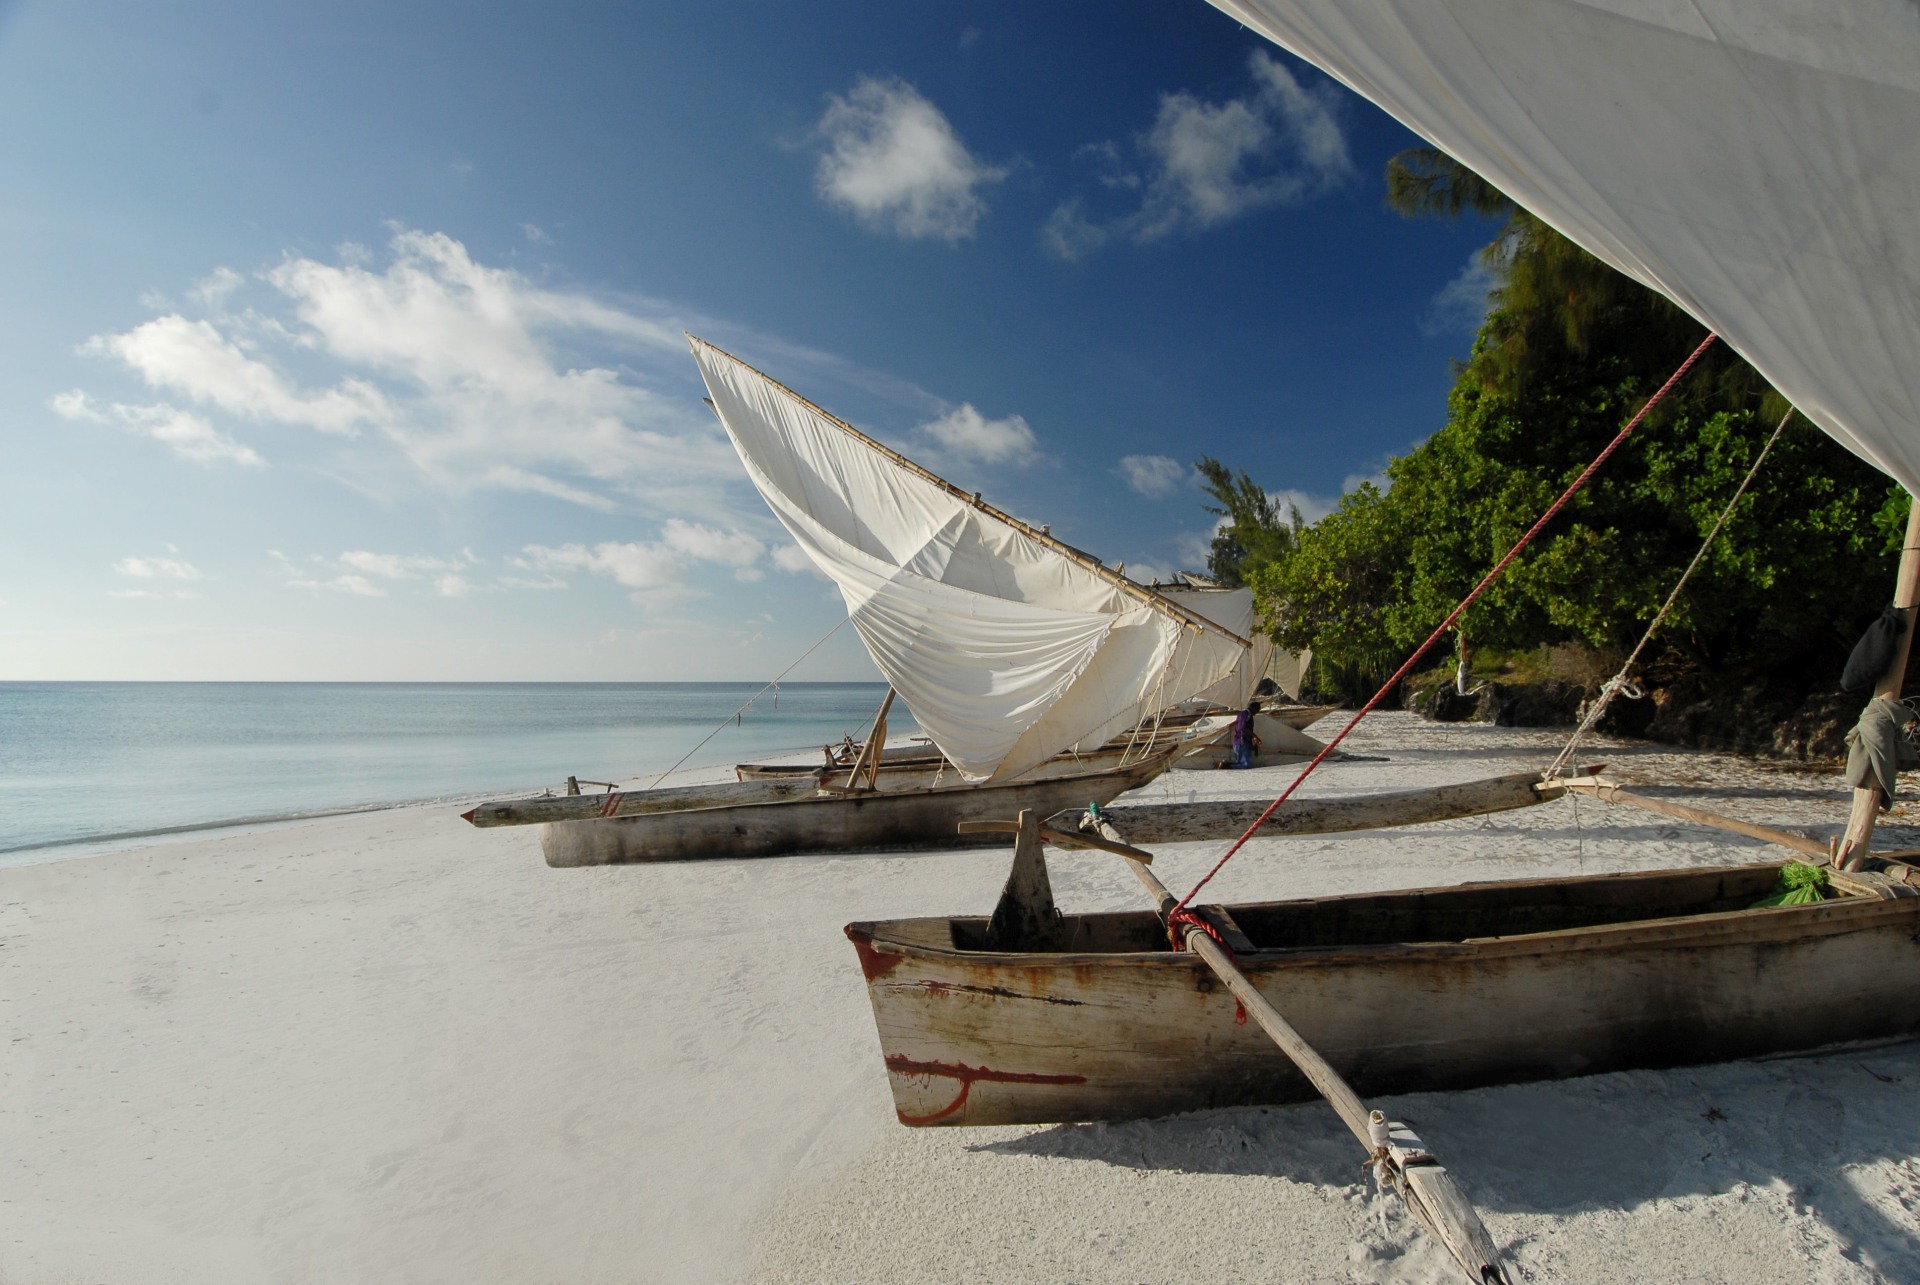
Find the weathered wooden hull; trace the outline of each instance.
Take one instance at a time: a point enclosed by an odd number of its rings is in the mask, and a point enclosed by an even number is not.
[[[1165,746],[1187,739],[1193,726],[1214,715],[1183,711],[1165,716],[1150,732],[1125,733],[1094,749],[1085,751],[1066,750],[1049,761],[1054,765],[1065,765],[1070,771],[1120,766],[1124,760],[1141,756],[1142,751]],[[925,776],[929,781],[944,768],[945,779],[952,780],[956,773],[937,749],[888,750],[878,770],[881,777]],[[735,765],[736,778],[742,782],[803,776],[817,777],[828,771],[823,762],[793,764],[771,763],[744,763]],[[840,766],[836,777],[843,780],[849,768]]]
[[[1772,889],[1778,866],[1523,881],[1230,908],[1253,949],[1238,950],[1239,966],[1361,1095],[1446,1089],[1731,1059],[1862,1039],[1920,1034],[1920,898],[1849,896],[1806,907],[1742,910]],[[1308,1100],[1315,1092],[1257,1028],[1236,1018],[1236,1003],[1198,958],[1168,949],[1157,916],[1143,912],[1066,917],[1072,948],[1058,953],[992,954],[967,948],[984,930],[984,919],[929,919],[848,925],[867,982],[899,1119],[910,1125],[1034,1123],[1151,1116],[1212,1107]]]
[[[910,752],[885,755],[876,773],[884,789],[931,788],[937,783],[942,785],[963,783],[956,769],[937,752]],[[1144,750],[1168,744],[1166,739],[1152,745],[1103,747],[1086,753],[1063,753],[1023,775],[1027,777],[1095,772],[1118,769],[1127,761],[1142,758]],[[736,779],[741,782],[784,781],[798,778],[825,779],[834,783],[845,783],[850,771],[845,767],[829,773],[822,764],[735,764]]]
[[[998,820],[1028,808],[1044,815],[1108,801],[1157,777],[1167,766],[1167,751],[1126,767],[1078,773],[1056,768],[1059,774],[992,785],[882,790],[873,793],[787,797],[776,800],[545,824],[541,828],[542,849],[549,866],[560,867],[694,859],[769,857],[811,851],[841,852],[1005,844],[1004,835],[958,835],[957,828],[962,821]]]

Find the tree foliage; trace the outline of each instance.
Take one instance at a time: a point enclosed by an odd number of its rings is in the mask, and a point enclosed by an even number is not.
[[[1600,263],[1441,153],[1421,148],[1395,158],[1388,168],[1388,204],[1406,214],[1495,216],[1504,219],[1485,253],[1495,281],[1487,317],[1450,395],[1446,422],[1427,440],[1387,466],[1388,489],[1363,486],[1320,522],[1294,530],[1290,547],[1246,572],[1283,646],[1313,648],[1326,677],[1345,692],[1389,672],[1435,627],[1704,337],[1704,330],[1667,300]],[[1478,647],[1514,650],[1571,642],[1623,650],[1636,641],[1787,408],[1758,375],[1723,344],[1715,348],[1458,625]],[[1794,421],[1670,618],[1654,667],[1671,673],[1714,668],[1748,675],[1790,667],[1837,667],[1858,628],[1888,594],[1906,500],[1886,478],[1801,420]]]
[[[1283,507],[1243,470],[1235,471],[1210,456],[1203,456],[1194,464],[1206,492],[1216,503],[1204,507],[1221,520],[1212,538],[1207,563],[1209,576],[1229,587],[1240,587],[1255,569],[1286,559],[1291,554],[1304,523],[1296,506],[1289,503]]]

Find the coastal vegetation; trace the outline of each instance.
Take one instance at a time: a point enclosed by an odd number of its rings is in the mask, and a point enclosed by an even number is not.
[[[1444,424],[1385,468],[1385,486],[1363,483],[1312,524],[1274,501],[1247,475],[1209,458],[1197,463],[1220,524],[1208,570],[1224,582],[1250,584],[1281,646],[1314,650],[1317,687],[1347,700],[1362,696],[1403,661],[1705,336],[1704,329],[1665,298],[1599,262],[1442,153],[1418,148],[1395,157],[1387,169],[1388,205],[1407,216],[1488,218],[1498,222],[1482,258],[1492,284],[1485,319],[1451,390]],[[1788,407],[1749,364],[1718,344],[1461,622],[1442,661],[1459,693],[1485,678],[1597,685],[1640,636]],[[1705,702],[1777,721],[1835,682],[1851,642],[1888,598],[1906,510],[1905,492],[1796,414],[1639,669],[1658,697],[1637,716],[1643,724]],[[1738,745],[1753,735],[1707,729],[1686,738]]]

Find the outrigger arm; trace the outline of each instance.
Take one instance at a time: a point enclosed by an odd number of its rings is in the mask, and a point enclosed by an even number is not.
[[[1340,1074],[1312,1047],[1240,970],[1229,951],[1206,932],[1183,924],[1182,945],[1208,965],[1244,1009],[1325,1098],[1362,1145],[1383,1185],[1397,1189],[1415,1216],[1438,1239],[1475,1285],[1511,1285],[1498,1249],[1460,1186],[1408,1127],[1368,1108]],[[962,832],[1011,832],[1017,835],[1015,865],[993,924],[1025,921],[1041,930],[1052,908],[1049,891],[1043,908],[1024,900],[1037,892],[1031,867],[1037,859],[1045,868],[1038,848],[1043,839],[1061,846],[1095,848],[1120,855],[1155,903],[1162,920],[1179,903],[1149,867],[1151,855],[1128,844],[1111,825],[1090,812],[1077,835],[1046,826],[1030,811],[1022,811],[1017,822],[962,822]],[[1216,926],[1228,940],[1241,936],[1230,920]],[[1196,908],[1212,924],[1218,917],[1216,908]]]

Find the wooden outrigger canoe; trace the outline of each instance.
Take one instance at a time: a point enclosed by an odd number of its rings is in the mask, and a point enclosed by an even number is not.
[[[1004,842],[996,836],[960,836],[958,826],[1028,808],[1047,814],[1107,802],[1154,779],[1165,769],[1172,750],[1167,748],[1127,765],[1087,771],[1068,763],[1051,763],[1016,781],[985,785],[951,784],[934,787],[883,777],[879,790],[821,792],[811,776],[592,796],[566,796],[484,804],[463,815],[476,826],[540,824],[542,849],[548,866],[563,867],[709,858],[755,858],[816,851],[838,852],[972,846]]]
[[[1731,1059],[1920,1032],[1920,896],[1888,874],[1834,872],[1834,898],[1814,905],[1747,910],[1774,887],[1780,865],[1769,865],[1503,882],[1204,909],[1249,979],[1286,1012],[1297,1031],[1363,1094],[1438,1090]],[[1193,952],[1170,950],[1160,916],[1146,911],[1063,916],[1049,950],[1008,952],[985,949],[987,918],[965,917],[857,923],[847,926],[866,980],[899,1120],[908,1125],[1016,1124],[1140,1117],[1215,1107],[1308,1100],[1315,1089],[1257,1028],[1236,1017],[1236,1000]]]
[[[1121,740],[1087,752],[1065,752],[1023,776],[1111,770],[1151,755],[1153,751],[1180,743],[1183,737],[1163,733],[1131,745]],[[963,782],[956,769],[935,749],[913,749],[904,751],[888,750],[875,770],[880,781],[895,784],[909,784],[917,786],[947,785]],[[848,777],[852,763],[806,763],[744,763],[735,765],[736,778],[741,782],[785,780],[804,778],[828,783]]]
[[[1138,754],[1141,741],[1157,746],[1191,740],[1198,744],[1210,735],[1216,739],[1230,728],[1231,710],[1223,714],[1227,722],[1211,729],[1196,730],[1194,725],[1223,717],[1218,713],[1182,712],[1162,718],[1150,737],[1123,735],[1092,751],[1062,753],[1057,760],[1091,765],[1115,761],[1128,752]],[[744,763],[734,765],[738,781],[846,773],[851,763],[800,763]],[[946,759],[936,750],[930,748],[901,751],[889,750],[878,771],[883,775],[924,770],[936,773]],[[1272,720],[1298,733],[1340,707],[1333,705],[1285,705],[1266,709],[1259,718]],[[1269,732],[1262,738],[1277,744],[1285,738]],[[1274,761],[1298,761],[1296,754]]]

